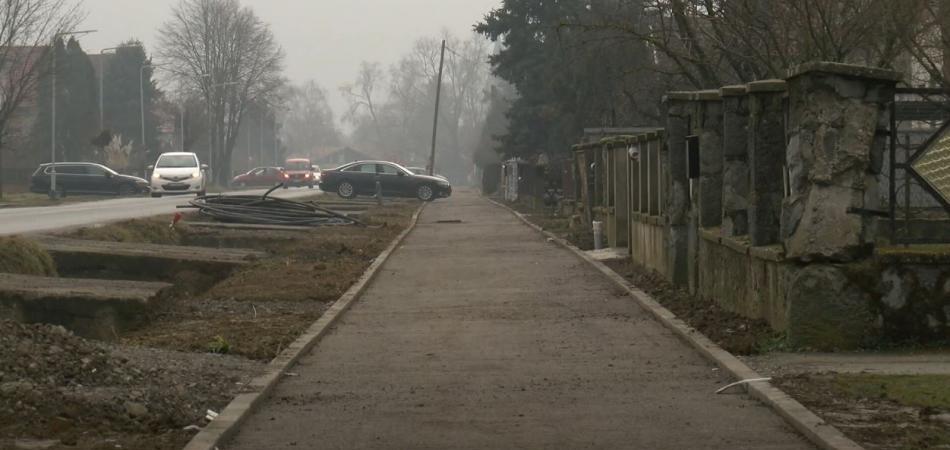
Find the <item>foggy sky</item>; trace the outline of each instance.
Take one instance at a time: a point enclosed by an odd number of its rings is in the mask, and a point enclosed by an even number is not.
[[[378,61],[387,66],[409,50],[416,38],[438,35],[444,27],[459,36],[467,36],[474,24],[502,0],[240,0],[243,5],[251,6],[262,19],[269,24],[286,54],[286,75],[293,83],[313,79],[330,92],[333,109],[338,121],[345,104],[338,91],[339,86],[354,80],[361,61]],[[96,33],[81,37],[81,42],[87,53],[94,53],[132,38],[141,39],[151,54],[157,44],[158,28],[169,19],[172,5],[178,4],[178,0],[83,0],[88,17],[80,28],[97,29]]]

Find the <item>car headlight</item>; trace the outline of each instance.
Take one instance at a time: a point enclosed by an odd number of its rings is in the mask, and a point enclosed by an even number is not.
[[[193,172],[191,176],[193,178],[198,178],[200,176],[200,172]]]

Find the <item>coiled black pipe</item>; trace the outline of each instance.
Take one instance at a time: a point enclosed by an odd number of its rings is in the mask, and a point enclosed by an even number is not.
[[[305,203],[268,196],[283,185],[277,185],[262,196],[242,195],[212,195],[200,196],[190,201],[186,208],[197,208],[200,215],[223,222],[236,223],[295,226],[366,225],[359,220],[325,208],[313,203]]]

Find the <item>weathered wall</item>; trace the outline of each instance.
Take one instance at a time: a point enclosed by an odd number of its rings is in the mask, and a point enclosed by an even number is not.
[[[668,228],[655,218],[635,213],[631,218],[631,237],[635,245],[631,246],[632,259],[642,266],[657,272],[669,280],[672,276],[672,269],[668,263],[669,259],[667,242],[668,238]]]
[[[702,297],[716,302],[727,310],[748,317],[765,319],[775,330],[784,331],[788,327],[785,293],[787,274],[792,266],[783,260],[780,248],[768,248],[758,249],[753,255],[748,244],[726,238],[720,238],[718,231],[706,230],[701,239],[698,252],[699,264],[704,270],[700,272],[699,289]]]
[[[930,340],[950,338],[950,257],[935,257],[933,250],[924,249],[927,259],[904,253],[874,254],[881,236],[876,216],[883,208],[880,184],[890,123],[888,113],[898,75],[885,70],[822,62],[799,66],[787,80],[765,80],[715,91],[671,92],[664,99],[666,126],[658,167],[650,156],[629,165],[628,176],[649,180],[635,188],[613,180],[630,198],[630,247],[633,260],[701,298],[715,301],[727,310],[749,317],[764,319],[775,329],[786,331],[791,345],[822,350],[855,348],[884,338],[894,340]],[[686,136],[699,136],[698,178],[687,178]],[[933,234],[933,223],[912,223],[914,232]],[[659,207],[646,188],[660,191]],[[648,181],[662,181],[658,189]]]

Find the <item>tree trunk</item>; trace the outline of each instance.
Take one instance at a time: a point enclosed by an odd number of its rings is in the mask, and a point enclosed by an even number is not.
[[[0,199],[3,199],[4,195],[4,183],[3,185],[4,177],[3,152],[2,135],[0,135]],[[0,129],[4,129],[1,125]]]
[[[950,87],[950,2],[942,1],[938,10],[940,27],[940,35],[943,52],[942,64],[944,83],[944,87]]]

